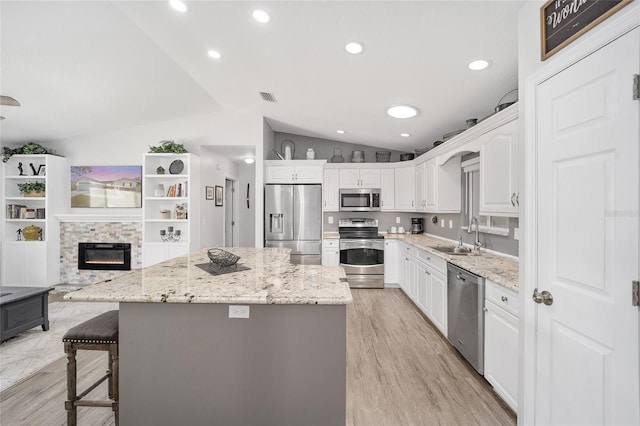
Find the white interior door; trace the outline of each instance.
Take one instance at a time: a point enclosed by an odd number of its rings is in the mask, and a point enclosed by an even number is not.
[[[632,100],[632,76],[640,72],[640,30],[636,29],[539,85],[537,91],[537,169],[538,289],[551,292],[553,305],[537,304],[537,337],[535,403],[535,423],[548,425],[589,424],[640,424],[639,369],[639,310],[631,304],[631,282],[638,279],[639,260],[638,223],[639,193],[639,132],[640,102]]]

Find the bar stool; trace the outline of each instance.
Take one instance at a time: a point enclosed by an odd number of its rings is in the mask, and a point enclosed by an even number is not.
[[[99,315],[68,330],[62,339],[67,357],[67,399],[64,404],[67,412],[67,426],[77,426],[77,406],[104,407],[111,407],[114,412],[116,426],[119,422],[119,412],[118,401],[119,397],[118,386],[118,310],[113,310]],[[80,394],[77,394],[77,377],[76,354],[78,350],[93,350],[108,351],[108,369],[106,374]],[[108,389],[109,401],[86,400],[82,399],[99,385],[108,379]]]

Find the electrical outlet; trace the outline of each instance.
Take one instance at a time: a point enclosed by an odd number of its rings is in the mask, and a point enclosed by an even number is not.
[[[249,318],[250,316],[250,307],[247,305],[229,305],[229,318]]]
[[[443,229],[445,226],[445,220],[443,219],[441,219],[440,224]]]
[[[451,220],[449,220],[449,228],[452,229],[453,229],[453,221]]]
[[[333,224],[334,222],[333,216],[328,216],[328,224]]]
[[[396,224],[400,224],[401,223],[401,219],[400,217],[396,217]]]
[[[514,240],[519,240],[519,228],[514,228]]]

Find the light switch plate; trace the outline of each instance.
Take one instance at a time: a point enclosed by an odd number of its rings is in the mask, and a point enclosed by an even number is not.
[[[514,228],[514,240],[519,240],[519,228]]]
[[[401,219],[400,217],[396,217],[396,224],[400,224],[401,223]]]
[[[453,221],[451,220],[449,220],[449,228],[452,229],[453,229]]]
[[[247,305],[229,305],[229,318],[249,318],[250,316],[250,307]]]
[[[445,220],[443,219],[441,219],[440,224],[443,229],[445,226]]]
[[[328,216],[328,224],[333,224],[334,222],[333,216]]]

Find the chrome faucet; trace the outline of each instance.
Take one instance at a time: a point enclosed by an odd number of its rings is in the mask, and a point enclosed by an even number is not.
[[[474,250],[478,250],[483,244],[479,239],[479,226],[478,221],[476,217],[472,217],[470,221],[467,229],[467,233],[471,233],[473,228],[473,224],[475,221],[475,233]]]

